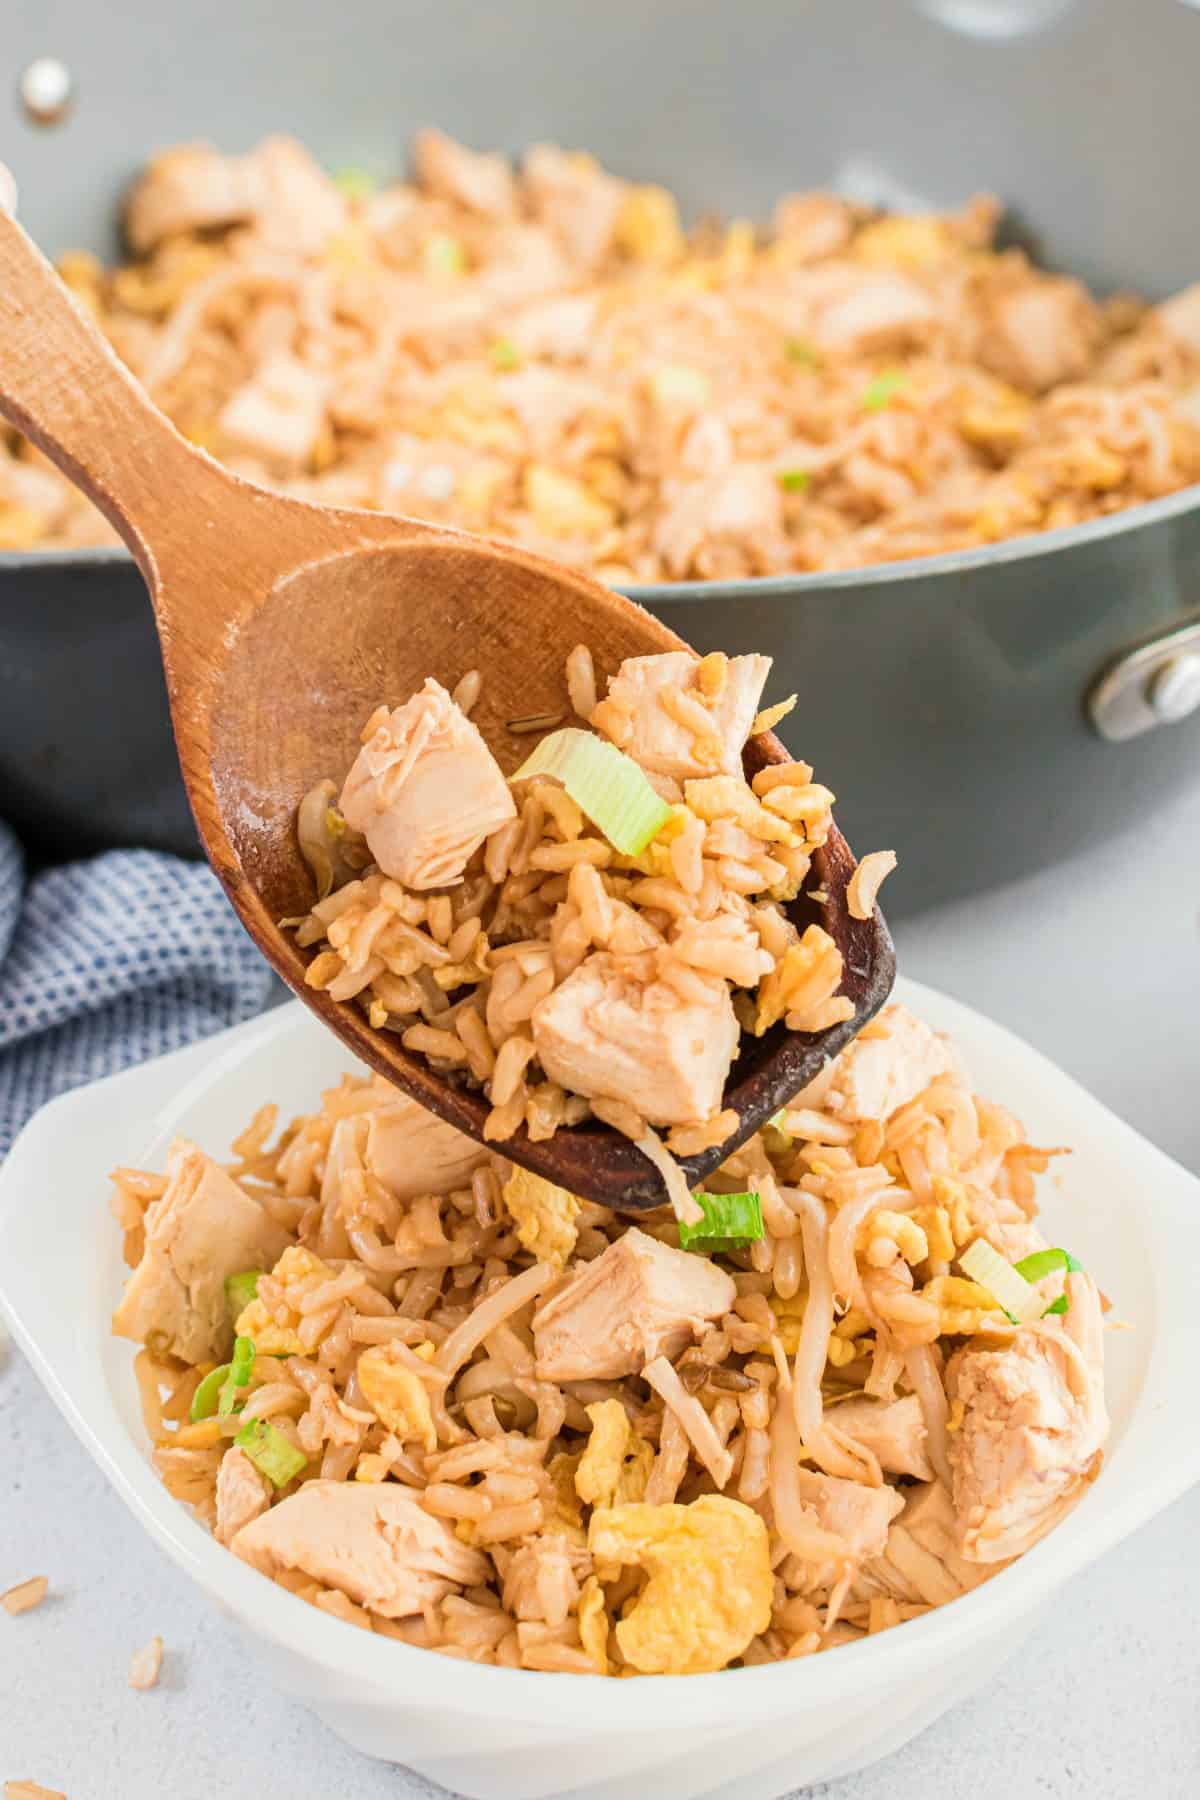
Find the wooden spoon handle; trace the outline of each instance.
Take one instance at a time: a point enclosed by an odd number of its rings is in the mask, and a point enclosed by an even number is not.
[[[168,522],[178,538],[182,519],[198,520],[206,496],[228,487],[230,478],[205,454],[189,444],[161,414],[106,341],[74,302],[70,293],[15,219],[0,207],[0,411],[92,499],[126,541],[151,585],[155,545]]]

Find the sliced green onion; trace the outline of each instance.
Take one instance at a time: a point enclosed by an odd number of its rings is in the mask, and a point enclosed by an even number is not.
[[[517,781],[543,774],[557,779],[580,808],[620,853],[633,856],[640,854],[672,816],[672,808],[659,797],[636,762],[601,737],[581,729],[567,728],[556,731],[544,738],[510,780]]]
[[[199,1422],[214,1415],[217,1411],[220,1394],[224,1383],[230,1372],[231,1365],[225,1364],[212,1369],[198,1385],[192,1397],[189,1415],[191,1422]]]
[[[422,254],[422,260],[427,271],[432,273],[461,274],[466,270],[466,257],[462,244],[455,238],[445,233],[434,233],[425,243]]]
[[[1040,1317],[1044,1310],[1043,1296],[984,1239],[980,1237],[958,1258],[963,1271],[980,1286],[987,1290],[1014,1324],[1029,1323]]]
[[[687,1249],[695,1247],[711,1252],[733,1249],[763,1238],[764,1230],[760,1198],[757,1192],[718,1194],[700,1191],[693,1194],[705,1217],[695,1225],[679,1224],[680,1247]]]
[[[219,1416],[224,1417],[241,1409],[241,1403],[237,1401],[237,1391],[246,1386],[250,1379],[255,1359],[255,1345],[251,1338],[238,1336],[236,1340],[228,1378],[221,1390],[218,1407]]]
[[[1061,1270],[1066,1273],[1082,1271],[1083,1265],[1070,1253],[1061,1248],[1050,1248],[1028,1255],[1014,1265],[1018,1274],[1031,1283],[1036,1283],[1048,1275]]]
[[[295,1448],[286,1437],[267,1420],[254,1418],[234,1438],[234,1445],[243,1450],[255,1467],[278,1488],[284,1487],[307,1466],[308,1459],[303,1452]]]
[[[1036,1282],[1061,1269],[1064,1273],[1081,1272],[1084,1266],[1069,1252],[1060,1248],[1052,1248],[1033,1253],[1015,1264],[1016,1271],[1030,1282]],[[1062,1315],[1069,1311],[1069,1302],[1065,1291],[1046,1308],[1043,1316]]]
[[[811,471],[800,469],[780,471],[777,476],[778,485],[786,492],[799,493],[806,492],[811,483]]]
[[[365,169],[355,166],[348,166],[334,173],[333,179],[334,184],[345,198],[352,200],[361,200],[369,197],[376,191],[377,181]]]
[[[257,1287],[261,1270],[249,1270],[233,1274],[225,1278],[225,1290],[228,1304],[235,1321],[240,1314],[257,1296]]]
[[[872,411],[882,410],[888,406],[895,395],[908,385],[909,376],[901,371],[891,371],[882,373],[869,383],[862,396],[863,410]]]
[[[798,365],[812,367],[819,365],[821,358],[814,346],[806,340],[789,336],[784,343],[784,351],[787,359]]]
[[[492,347],[492,360],[495,367],[502,370],[511,370],[519,367],[520,357],[516,346],[510,338],[500,338]]]

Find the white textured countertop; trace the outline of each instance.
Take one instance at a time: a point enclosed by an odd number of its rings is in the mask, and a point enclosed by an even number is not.
[[[135,1525],[10,1345],[0,1349],[0,1440],[7,1448],[0,1488],[0,1589],[37,1571],[49,1573],[53,1596],[34,1614],[0,1621],[0,1780],[27,1777],[82,1800],[310,1800],[340,1794],[359,1800],[413,1800],[441,1793],[405,1772],[356,1757],[307,1714],[261,1687],[229,1629]],[[1128,838],[1063,869],[905,926],[898,934],[903,970],[968,1002],[1029,1038],[1187,1167],[1200,1166],[1200,789],[1147,826],[1134,863]],[[1200,1489],[1115,1551],[1070,1590],[991,1688],[870,1772],[808,1791],[822,1800],[944,1800],[977,1792],[1023,1799],[1196,1800],[1200,1777]],[[139,1695],[125,1686],[129,1655],[158,1632],[168,1651],[158,1688]]]

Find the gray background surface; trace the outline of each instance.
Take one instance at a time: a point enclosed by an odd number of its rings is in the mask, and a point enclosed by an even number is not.
[[[0,1353],[0,1436],[9,1449],[0,1503],[0,1589],[39,1570],[50,1574],[54,1597],[17,1621],[0,1616],[0,1778],[31,1777],[78,1800],[303,1800],[335,1795],[361,1800],[424,1800],[441,1793],[406,1772],[365,1761],[263,1685],[232,1632],[135,1525],[39,1388],[12,1346]],[[1200,789],[1155,818],[1140,841],[1125,838],[1065,867],[907,925],[898,935],[902,969],[981,1008],[1029,1038],[1187,1166],[1200,1172]],[[872,1771],[809,1791],[814,1800],[959,1800],[975,1792],[1009,1799],[1192,1800],[1200,1791],[1200,1490],[1195,1490],[1073,1585],[990,1688]],[[134,1694],[125,1685],[129,1655],[157,1631],[167,1643],[163,1679],[153,1692]]]

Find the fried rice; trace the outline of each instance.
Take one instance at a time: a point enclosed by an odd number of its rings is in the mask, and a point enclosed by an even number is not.
[[[949,214],[888,215],[824,192],[784,195],[766,227],[706,220],[685,232],[673,197],[661,187],[617,179],[586,156],[538,144],[513,167],[428,130],[415,139],[413,180],[377,188],[353,170],[331,180],[295,142],[272,137],[241,157],[189,145],[156,156],[133,189],[125,215],[130,260],[110,270],[83,252],[61,258],[61,275],[179,429],[237,471],[299,497],[415,515],[512,539],[620,584],[836,570],[968,548],[1102,516],[1200,480],[1200,288],[1154,306],[1121,294],[1104,300],[996,242],[999,205],[982,197]],[[11,430],[0,437],[0,550],[110,542],[108,524]]]
[[[133,1270],[113,1328],[141,1343],[135,1363],[153,1461],[168,1489],[242,1559],[330,1616],[383,1637],[494,1666],[615,1676],[696,1672],[808,1656],[900,1624],[967,1592],[1032,1546],[1074,1505],[1098,1470],[1106,1431],[1100,1296],[1089,1273],[1044,1242],[1035,1222],[1037,1180],[1058,1150],[1033,1147],[1004,1107],[976,1096],[950,1045],[894,1005],[709,1182],[710,1197],[753,1188],[761,1207],[761,1235],[684,1248],[669,1208],[629,1218],[566,1194],[426,1115],[380,1080],[349,1076],[281,1130],[273,1105],[256,1112],[224,1169],[183,1140],[173,1146],[166,1173],[116,1170],[113,1204]],[[979,1248],[1029,1272],[1021,1324],[963,1266]]]

